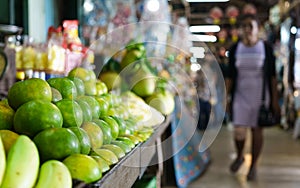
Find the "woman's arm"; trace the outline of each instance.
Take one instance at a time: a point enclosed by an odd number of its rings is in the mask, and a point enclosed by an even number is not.
[[[272,76],[271,80],[271,84],[272,92],[271,90],[272,96],[271,94],[272,100],[271,99],[272,103],[272,108],[275,113],[275,114],[280,115],[281,113],[280,107],[279,104],[278,90],[277,87],[277,81],[276,77]]]
[[[225,78],[225,82],[226,94],[226,112],[229,113],[230,113],[231,108],[232,96],[232,92],[231,94],[232,88],[232,79],[228,78]]]

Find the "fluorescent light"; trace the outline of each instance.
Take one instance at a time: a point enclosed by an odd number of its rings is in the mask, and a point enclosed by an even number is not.
[[[159,10],[160,6],[160,2],[157,0],[149,0],[146,4],[147,9],[152,12],[155,12]]]
[[[192,34],[194,35],[190,35],[189,39],[190,41],[199,42],[215,42],[217,41],[217,37],[212,35],[198,35]]]
[[[201,65],[199,64],[191,64],[191,68],[190,66],[191,71],[195,72],[201,69]]]
[[[185,0],[188,2],[227,2],[230,0]]]
[[[297,28],[294,26],[292,26],[290,30],[290,31],[292,34],[296,34],[297,32]]]
[[[91,12],[94,8],[94,4],[90,1],[85,1],[83,7],[84,7],[84,11],[87,13]]]
[[[202,47],[192,47],[191,46],[190,51],[193,55],[193,57],[198,58],[204,58],[205,56],[205,49]]]
[[[295,41],[295,48],[298,50],[300,50],[300,38],[297,38]]]
[[[219,32],[220,30],[220,26],[216,25],[199,25],[195,26],[191,26],[189,27],[189,31],[193,33],[202,32]]]

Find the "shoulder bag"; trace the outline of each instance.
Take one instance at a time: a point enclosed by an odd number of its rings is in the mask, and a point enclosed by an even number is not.
[[[274,114],[271,106],[271,102],[269,106],[266,106],[265,103],[265,89],[266,75],[265,66],[267,65],[264,65],[263,81],[262,96],[262,102],[259,110],[258,119],[258,126],[261,127],[271,127],[279,124],[280,122],[280,117]]]

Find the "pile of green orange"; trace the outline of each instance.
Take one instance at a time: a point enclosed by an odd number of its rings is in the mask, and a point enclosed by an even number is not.
[[[9,90],[7,99],[0,102],[0,135],[3,141],[5,150],[9,150],[18,135],[26,135],[33,140],[38,149],[41,161],[43,163],[50,160],[59,160],[66,164],[73,178],[90,183],[99,180],[104,172],[110,169],[110,165],[117,163],[120,158],[123,157],[137,144],[144,141],[149,137],[153,130],[149,128],[145,128],[146,131],[137,130],[136,125],[136,120],[131,116],[122,102],[120,96],[108,92],[107,86],[101,80],[97,79],[94,72],[80,67],[77,67],[70,71],[68,76],[60,78],[53,78],[46,80],[35,78],[15,83]],[[79,171],[75,169],[82,169]]]

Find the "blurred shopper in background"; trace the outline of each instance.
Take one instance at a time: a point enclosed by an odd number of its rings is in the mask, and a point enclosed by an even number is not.
[[[207,127],[207,125],[209,121],[211,110],[212,105],[211,104],[211,92],[210,90],[208,81],[202,69],[201,69],[197,71],[197,74],[195,79],[195,83],[197,91],[199,102],[199,107],[200,107],[199,111],[199,115],[197,127],[199,130],[204,131]]]
[[[251,151],[251,155],[252,155],[250,168],[247,175],[247,180],[256,180],[257,161],[261,152],[263,144],[263,130],[257,123],[259,107],[260,107],[262,98],[263,78],[263,67],[265,63],[269,69],[266,82],[266,103],[271,104],[274,111],[278,114],[280,114],[280,110],[278,102],[275,67],[275,58],[272,47],[266,42],[259,38],[259,21],[254,14],[241,15],[243,16],[240,20],[241,34],[240,40],[229,49],[229,61],[228,74],[226,78],[226,83],[227,95],[230,100],[228,103],[228,108],[232,117],[232,121],[234,128],[234,139],[237,155],[230,167],[230,171],[233,173],[237,172],[244,161],[244,156],[243,152],[248,128],[251,129],[252,142]]]

